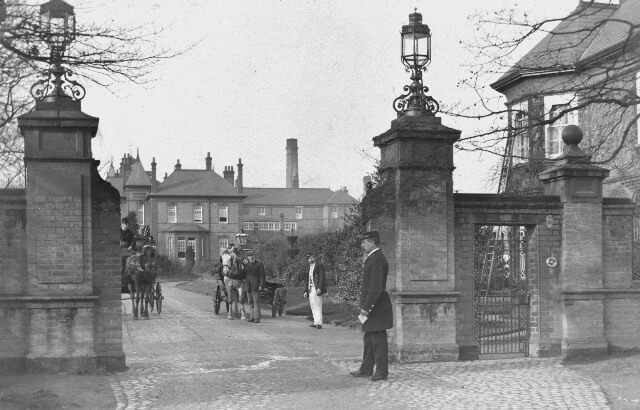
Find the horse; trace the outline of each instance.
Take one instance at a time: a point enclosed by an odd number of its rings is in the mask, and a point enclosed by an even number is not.
[[[245,295],[248,288],[247,283],[244,277],[244,266],[240,258],[236,255],[227,251],[222,254],[221,261],[222,273],[224,277],[224,284],[227,291],[227,295],[229,302],[229,309],[227,319],[232,320],[239,317],[242,320],[247,320],[248,316],[245,310],[244,303],[246,298]],[[241,306],[238,312],[238,306],[239,302]]]
[[[149,320],[148,307],[150,298],[153,297],[153,285],[156,279],[155,251],[151,245],[145,245],[141,254],[132,255],[127,260],[125,273],[128,277],[128,285],[132,303],[133,318],[138,318],[138,307],[140,307],[140,316]],[[141,299],[145,305],[140,305]]]

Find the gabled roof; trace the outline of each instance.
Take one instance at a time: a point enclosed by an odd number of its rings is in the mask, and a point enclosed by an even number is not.
[[[347,191],[343,190],[339,190],[334,192],[332,196],[325,201],[325,205],[353,205],[357,203],[357,200],[349,195]]]
[[[221,197],[244,197],[244,194],[238,194],[237,189],[231,184],[215,172],[210,170],[176,170],[165,179],[157,188],[157,192],[150,196],[187,196],[191,197],[198,196],[210,197],[214,196]]]
[[[626,15],[621,15],[623,10],[640,9],[640,0],[628,0],[619,8],[618,6],[594,3],[585,5],[581,4],[563,20],[535,46],[501,77],[490,86],[499,92],[525,77],[573,71],[588,49],[591,56],[597,50],[601,51],[615,46],[616,37],[610,31],[618,32],[620,27],[604,30],[611,23],[605,23],[601,26],[597,25],[616,16],[626,20]],[[592,42],[594,49],[589,49]]]
[[[321,206],[335,193],[327,188],[244,188],[244,193],[248,196],[243,203],[247,205],[258,205],[273,206],[277,205],[288,206]]]
[[[124,186],[152,186],[151,181],[144,168],[144,167],[138,157],[132,166],[131,172]]]

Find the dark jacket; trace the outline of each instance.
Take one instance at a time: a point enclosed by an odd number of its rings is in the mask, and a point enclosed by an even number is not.
[[[364,262],[360,298],[360,308],[365,311],[369,312],[368,319],[362,326],[363,332],[369,332],[385,330],[393,327],[393,313],[391,301],[389,295],[386,291],[386,282],[389,268],[386,258],[379,248],[369,256]]]
[[[123,248],[127,248],[131,247],[135,250],[135,237],[132,231],[128,228],[124,230],[123,231],[120,227],[120,247]]]
[[[313,272],[313,279],[314,287],[321,290],[321,295],[327,294],[326,281],[325,270],[322,264],[317,261],[316,260]],[[305,278],[306,282],[306,288],[305,292],[309,293],[309,272],[310,266],[308,263],[305,270],[300,275]]]
[[[246,279],[248,286],[248,291],[253,292],[257,292],[260,288],[264,287],[266,276],[265,270],[264,266],[262,262],[258,260],[254,260],[253,262],[248,262],[245,267],[246,271]]]

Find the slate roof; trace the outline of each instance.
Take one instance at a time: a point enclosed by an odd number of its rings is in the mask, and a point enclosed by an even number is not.
[[[334,198],[332,204],[339,204],[348,203],[349,205],[358,202],[344,191],[338,191],[334,192],[328,188],[244,188],[244,192],[247,196],[243,204],[257,206],[261,205],[268,206],[319,206],[329,204],[329,200]],[[343,194],[336,195],[341,192]]]
[[[199,224],[187,223],[176,223],[171,225],[167,228],[163,230],[166,232],[209,232],[206,228]]]
[[[576,65],[615,47],[625,40],[629,26],[605,20],[612,19],[619,19],[632,22],[640,21],[640,0],[628,0],[618,7],[602,4],[580,5],[554,28],[535,46],[501,77],[490,86],[499,91],[523,77],[559,72],[566,70],[571,71],[575,70]],[[601,26],[597,26],[599,22],[604,22]]]
[[[144,168],[144,167],[139,159],[137,159],[132,166],[131,172],[124,186],[145,186],[149,187],[152,185],[149,177]]]
[[[347,191],[343,190],[339,190],[335,192],[330,198],[325,201],[325,204],[330,205],[353,205],[357,203],[356,199],[350,196]]]
[[[201,196],[210,197],[214,196],[221,197],[235,197],[242,198],[247,194],[238,194],[237,189],[222,177],[213,171],[209,170],[193,170],[183,169],[181,170],[176,170],[166,178],[163,182],[158,185],[156,193],[149,195],[154,196]]]

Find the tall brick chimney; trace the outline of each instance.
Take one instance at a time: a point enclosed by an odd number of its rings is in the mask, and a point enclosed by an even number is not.
[[[298,154],[297,139],[286,139],[286,188],[299,188],[298,173]]]
[[[237,182],[236,184],[238,189],[238,193],[243,193],[243,165],[241,161],[241,158],[239,158],[237,166],[238,173]]]
[[[234,185],[234,176],[235,172],[234,171],[233,166],[225,166],[223,173],[223,175],[224,179],[228,181],[231,185]]]
[[[176,171],[181,170],[181,166],[180,161],[178,158],[176,165],[175,163],[174,170]]]
[[[210,155],[210,152],[207,152],[207,156],[205,159],[206,166],[205,169],[209,171],[212,170],[212,159]]]
[[[156,180],[157,175],[157,171],[156,167],[157,165],[155,161],[155,157],[153,157],[151,165],[151,184],[152,184],[151,188],[151,192],[153,193],[157,192],[157,178]]]

